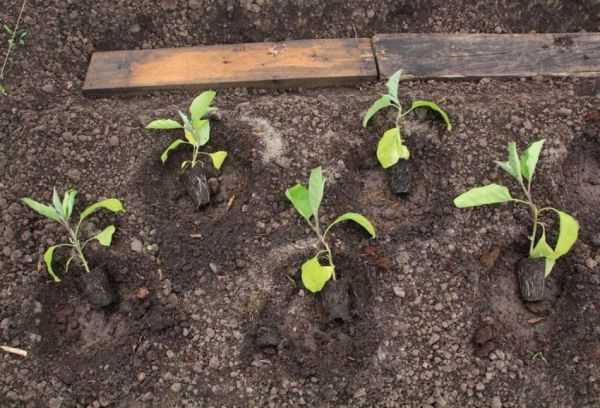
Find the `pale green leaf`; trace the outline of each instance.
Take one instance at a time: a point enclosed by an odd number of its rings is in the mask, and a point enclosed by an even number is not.
[[[344,221],[353,221],[358,224],[362,227],[370,234],[372,238],[376,238],[376,232],[375,228],[371,222],[367,218],[360,214],[356,213],[349,212],[344,214],[340,216],[329,225],[325,231],[324,237],[332,227],[337,224]]]
[[[291,201],[293,205],[300,215],[308,221],[312,215],[311,205],[309,199],[309,193],[308,189],[304,186],[300,184],[296,184],[296,185],[286,190],[286,197]]]
[[[54,208],[50,206],[40,203],[32,199],[28,198],[22,198],[22,202],[33,210],[37,213],[41,215],[54,221],[60,221],[60,216]]]
[[[192,132],[196,142],[195,144],[199,146],[203,146],[208,143],[210,138],[210,134],[211,128],[209,120],[200,120],[197,124],[197,128],[195,125]]]
[[[164,130],[179,129],[183,127],[181,124],[174,120],[170,119],[158,119],[149,123],[146,127],[146,129],[157,129]]]
[[[392,128],[385,132],[381,139],[379,140],[377,148],[377,157],[379,162],[383,168],[388,168],[396,164],[401,159],[409,159],[410,153],[407,147],[403,143],[401,138],[399,128]]]
[[[515,141],[508,144],[508,152],[509,158],[508,162],[512,171],[513,176],[520,182],[522,181],[522,174],[520,160]]]
[[[191,122],[185,113],[178,111],[178,113],[183,123],[183,128],[186,130],[191,132],[193,130],[193,126]]]
[[[201,119],[208,113],[210,106],[216,95],[216,91],[209,90],[202,93],[195,98],[190,106],[190,112],[192,121],[197,119]]]
[[[93,237],[93,239],[95,239],[102,245],[107,247],[111,245],[112,239],[112,237],[116,229],[114,225],[111,225],[107,227],[102,231]]]
[[[489,184],[489,185],[474,188],[460,195],[454,199],[454,205],[458,208],[463,208],[479,206],[483,205],[508,202],[512,200],[510,192],[506,187],[496,184]]]
[[[447,112],[440,107],[435,103],[431,101],[421,100],[413,101],[410,110],[413,110],[419,108],[427,108],[439,114],[445,122],[447,130],[450,131],[452,130],[452,125],[449,118]]]
[[[196,141],[192,132],[193,131],[185,130],[184,133],[186,139],[190,144],[195,145],[196,143]]]
[[[314,293],[321,291],[325,285],[331,278],[333,276],[334,268],[333,266],[325,266],[321,265],[315,256],[304,263],[301,268],[301,278],[305,288]]]
[[[549,276],[557,260],[549,258],[545,258],[545,278]]]
[[[170,153],[170,152],[178,147],[182,144],[187,144],[187,142],[181,139],[178,139],[173,142],[165,149],[161,155],[161,162],[164,164],[167,160]]]
[[[388,90],[388,95],[392,97],[392,100],[398,104],[399,104],[398,96],[398,92],[399,84],[401,78],[402,72],[402,70],[398,70],[390,77],[386,83],[386,86]]]
[[[369,121],[377,112],[385,108],[393,105],[391,100],[388,95],[384,95],[374,102],[368,110],[363,118],[362,126],[366,128]]]
[[[513,177],[516,178],[516,175],[515,175],[513,170],[508,161],[495,161],[495,164],[499,166],[500,168]]]
[[[76,194],[77,196],[77,191],[73,189],[69,189],[71,190],[66,191],[64,195],[63,202],[63,207],[65,214],[66,219],[68,220],[72,214],[75,202]]]
[[[577,240],[578,239],[579,225],[576,219],[570,215],[564,212],[558,210],[554,210],[559,216],[560,227],[555,252],[557,257],[562,256],[569,252],[569,251]]]
[[[557,257],[554,250],[550,246],[547,242],[545,230],[542,225],[542,234],[530,255],[531,258],[541,258],[556,259]]]
[[[115,213],[124,212],[124,208],[120,200],[113,198],[102,200],[96,203],[91,205],[84,210],[80,215],[80,221],[82,221],[100,209],[105,209]]]
[[[56,211],[61,217],[62,218],[66,218],[65,214],[60,197],[56,189],[57,188],[53,188],[52,203]]]
[[[521,164],[521,169],[523,176],[528,180],[532,179],[535,171],[539,156],[543,147],[545,140],[543,139],[533,143],[525,150],[521,156],[520,160]]]
[[[218,170],[220,169],[228,154],[227,152],[223,151],[216,151],[218,152],[210,153],[209,155],[212,161],[214,167]]]
[[[49,247],[45,252],[43,256],[47,269],[48,273],[55,282],[61,282],[61,280],[55,273],[52,267],[52,263],[54,252],[57,248],[63,246],[61,245],[56,245]]]
[[[323,197],[324,191],[325,179],[323,178],[322,171],[320,166],[311,170],[309,181],[309,185],[308,189],[309,193],[309,201],[312,213],[316,218],[318,215],[318,211]]]

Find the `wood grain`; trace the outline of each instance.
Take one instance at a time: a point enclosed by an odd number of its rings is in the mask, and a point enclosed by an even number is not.
[[[543,76],[564,77],[568,76],[593,77],[600,75],[600,33],[574,33],[570,34],[379,34],[374,37],[373,43],[381,77],[388,77],[401,68],[404,72],[404,79],[416,78],[421,79],[504,77],[520,77]]]
[[[301,40],[278,43],[254,43],[235,45],[222,45],[186,48],[99,52],[93,54],[83,88],[84,95],[107,95],[169,89],[186,88],[195,89],[233,87],[311,87],[347,84],[359,81],[377,79],[377,70],[370,39],[352,39]]]

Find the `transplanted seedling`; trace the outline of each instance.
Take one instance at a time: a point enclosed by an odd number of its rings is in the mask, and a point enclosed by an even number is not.
[[[390,77],[386,84],[389,93],[382,96],[376,101],[372,105],[364,116],[362,124],[366,128],[370,119],[378,112],[383,109],[389,107],[396,108],[397,114],[394,127],[386,131],[378,142],[377,153],[377,157],[379,162],[383,168],[388,168],[396,164],[399,160],[404,159],[406,160],[410,158],[410,153],[408,147],[404,144],[402,136],[402,130],[404,118],[415,109],[422,108],[427,108],[439,113],[446,125],[448,132],[453,128],[446,112],[433,102],[425,100],[417,100],[413,101],[410,108],[404,112],[399,100],[398,95],[399,84],[403,70],[399,70]]]
[[[304,263],[301,268],[301,276],[304,286],[313,293],[320,292],[330,279],[336,280],[335,267],[331,249],[327,241],[327,235],[333,226],[343,221],[353,221],[362,226],[374,239],[376,235],[374,227],[368,219],[360,214],[351,212],[341,215],[323,230],[320,225],[319,210],[324,192],[325,180],[323,176],[321,166],[311,170],[308,187],[298,184],[286,190],[286,195],[300,215],[305,219],[318,238],[321,249],[315,255]],[[323,256],[325,258],[324,263],[320,263]]]
[[[535,169],[545,140],[541,140],[533,143],[520,155],[514,142],[508,144],[508,161],[502,162],[496,161],[497,165],[514,178],[518,183],[524,195],[522,199],[513,197],[507,187],[497,184],[491,184],[481,187],[474,188],[458,196],[454,201],[455,206],[459,208],[474,207],[490,204],[510,202],[520,203],[529,207],[533,224],[530,237],[529,258],[543,258],[545,262],[544,278],[550,274],[558,258],[568,253],[578,238],[579,225],[575,218],[564,212],[551,207],[540,208],[533,200],[531,190]],[[557,241],[553,249],[546,240],[547,227],[539,218],[546,213],[555,213],[559,220],[559,231]]]
[[[84,240],[80,239],[80,233],[82,222],[100,209],[105,209],[117,213],[124,211],[122,203],[117,199],[113,198],[102,200],[91,205],[81,212],[79,218],[74,223],[71,219],[73,212],[77,191],[72,189],[65,192],[63,199],[61,200],[55,188],[54,190],[51,204],[44,204],[36,201],[30,198],[23,198],[22,202],[37,213],[51,220],[59,223],[65,229],[68,234],[68,243],[64,243],[51,246],[46,250],[43,256],[49,274],[56,283],[61,281],[54,271],[52,264],[54,253],[57,249],[68,248],[72,252],[65,265],[65,274],[68,270],[71,262],[77,257],[87,274],[91,272],[90,266],[84,254],[84,250],[89,243],[95,240],[102,245],[107,247],[111,245],[113,235],[116,229],[115,225],[110,225],[97,234]]]
[[[147,129],[157,129],[162,130],[183,129],[184,133],[185,139],[177,139],[171,143],[161,155],[161,161],[165,163],[171,151],[182,145],[191,145],[193,150],[191,160],[186,160],[181,163],[181,168],[184,169],[188,167],[194,168],[199,162],[199,155],[209,156],[215,168],[220,169],[227,156],[227,152],[223,151],[219,151],[212,153],[201,152],[200,148],[204,146],[209,142],[211,129],[209,120],[207,116],[218,109],[211,106],[217,92],[212,91],[205,91],[195,98],[189,108],[190,116],[180,111],[179,113],[182,123],[172,119],[158,119],[153,121],[146,126]]]

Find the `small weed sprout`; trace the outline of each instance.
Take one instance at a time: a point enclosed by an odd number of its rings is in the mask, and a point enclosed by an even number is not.
[[[182,129],[184,130],[185,139],[178,139],[172,142],[161,155],[161,161],[165,163],[171,151],[182,145],[191,145],[193,149],[191,160],[186,160],[181,164],[181,168],[194,167],[199,163],[199,155],[205,155],[211,157],[213,166],[219,170],[227,156],[227,152],[223,151],[218,151],[214,153],[209,153],[201,152],[200,148],[209,142],[211,129],[209,120],[206,118],[208,114],[218,109],[210,106],[217,93],[213,91],[205,91],[195,98],[189,108],[190,118],[184,112],[179,111],[179,115],[182,120],[182,124],[173,119],[158,119],[153,121],[146,126],[147,129],[157,129],[161,130]]]
[[[25,45],[25,42],[28,35],[28,32],[19,28],[22,17],[26,4],[26,0],[24,0],[21,7],[17,20],[14,27],[12,29],[8,24],[4,24],[3,27],[4,31],[9,35],[8,43],[8,47],[6,53],[4,61],[0,70],[0,94],[6,97],[7,93],[5,88],[2,83],[5,78],[5,71],[9,61],[12,50],[18,45],[23,46]]]
[[[52,262],[55,250],[62,248],[70,248],[73,254],[68,259],[65,266],[65,273],[68,272],[69,267],[74,258],[78,259],[86,272],[90,274],[91,270],[83,251],[91,241],[96,240],[102,245],[107,247],[111,245],[113,235],[116,229],[115,225],[110,225],[97,234],[87,239],[82,241],[79,235],[82,222],[97,211],[101,209],[105,209],[116,213],[124,212],[123,204],[118,199],[112,198],[102,200],[89,206],[81,212],[79,218],[76,223],[72,223],[71,218],[74,208],[77,191],[72,189],[65,192],[63,199],[61,200],[55,188],[52,199],[52,203],[48,205],[36,201],[30,198],[23,198],[22,202],[37,213],[45,217],[62,225],[67,232],[69,242],[51,246],[45,252],[43,256],[49,274],[56,283],[62,281],[55,273],[52,267]]]
[[[382,96],[372,104],[363,118],[362,126],[366,128],[370,119],[378,112],[384,108],[391,107],[397,110],[397,114],[394,127],[386,131],[378,142],[377,151],[377,157],[379,162],[383,168],[388,168],[394,165],[401,159],[410,159],[410,153],[408,147],[404,144],[401,131],[404,119],[409,113],[418,108],[427,108],[439,113],[446,125],[448,131],[453,130],[447,113],[432,101],[422,100],[416,100],[412,102],[410,109],[404,112],[399,100],[398,95],[399,84],[403,70],[399,70],[390,77],[386,84],[389,93]]]
[[[454,201],[455,206],[459,208],[475,207],[490,204],[512,202],[523,204],[529,207],[533,225],[530,238],[529,258],[545,258],[545,278],[550,274],[557,259],[569,252],[578,238],[579,225],[575,218],[564,212],[551,207],[540,208],[533,200],[531,190],[534,173],[544,143],[544,139],[533,143],[519,156],[515,142],[509,143],[508,148],[508,161],[502,162],[496,161],[497,165],[514,178],[518,183],[524,195],[523,199],[513,198],[509,190],[504,186],[496,184],[491,184],[481,187],[474,188],[458,196]],[[546,225],[540,221],[540,216],[548,212],[556,213],[559,219],[559,232],[555,248],[550,247],[546,239]],[[539,239],[537,238],[540,228],[541,232]]]
[[[335,268],[331,249],[327,241],[327,235],[333,226],[344,221],[354,221],[362,227],[375,239],[376,233],[375,228],[367,218],[357,213],[348,212],[340,216],[323,230],[319,220],[319,209],[323,197],[325,181],[323,177],[321,166],[311,170],[308,187],[298,184],[286,190],[286,196],[291,202],[297,211],[306,221],[317,237],[321,248],[316,255],[305,262],[301,268],[301,276],[304,286],[313,293],[320,292],[330,279],[336,279]],[[320,263],[321,256],[326,258],[325,264]]]

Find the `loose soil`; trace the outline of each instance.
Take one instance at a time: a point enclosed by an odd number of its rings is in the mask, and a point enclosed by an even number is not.
[[[600,407],[600,119],[598,82],[591,79],[418,82],[402,83],[402,101],[426,97],[448,109],[456,129],[447,133],[433,115],[411,115],[405,133],[411,156],[411,193],[400,197],[390,191],[388,177],[375,160],[377,138],[393,121],[393,113],[378,115],[367,130],[360,127],[360,116],[383,89],[381,82],[340,89],[267,91],[239,89],[218,92],[221,120],[214,121],[210,149],[230,152],[220,173],[209,174],[212,203],[198,212],[177,175],[177,167],[188,151],[177,151],[163,167],[158,158],[177,132],[148,132],[143,127],[154,117],[173,117],[187,107],[195,93],[166,93],[126,98],[84,99],[80,88],[93,50],[171,47],[232,42],[373,35],[377,32],[561,32],[599,29],[598,6],[596,1],[373,1],[235,1],[180,0],[103,2],[54,0],[29,2],[23,26],[30,34],[27,45],[14,51],[5,83],[10,96],[0,98],[0,205],[3,223],[0,227],[0,343],[29,350],[29,358],[0,354],[0,407],[525,407]],[[510,205],[458,211],[451,199],[468,187],[493,181],[516,187],[492,163],[504,157],[506,144],[515,139],[520,147],[540,138],[547,139],[533,187],[539,203],[564,209],[582,221],[582,235],[573,252],[559,261],[547,284],[545,301],[533,308],[521,301],[515,267],[527,252],[528,218],[526,209]],[[90,261],[106,270],[118,293],[118,303],[103,309],[94,308],[84,297],[76,270],[57,285],[49,281],[40,258],[45,248],[61,239],[60,229],[18,203],[23,195],[49,201],[52,187],[80,190],[78,209],[102,197],[121,197],[128,211],[122,215],[98,213],[84,231],[90,234],[113,222],[118,228],[112,248],[93,247]],[[308,177],[309,168],[322,165],[328,178],[322,216],[327,222],[346,211],[360,211],[375,223],[379,237],[371,241],[354,225],[339,225],[331,237],[338,271],[349,284],[349,319],[329,319],[322,298],[302,291],[297,269],[316,246],[309,230],[284,197],[285,188]],[[14,22],[20,3],[8,0],[0,12],[0,20]]]

